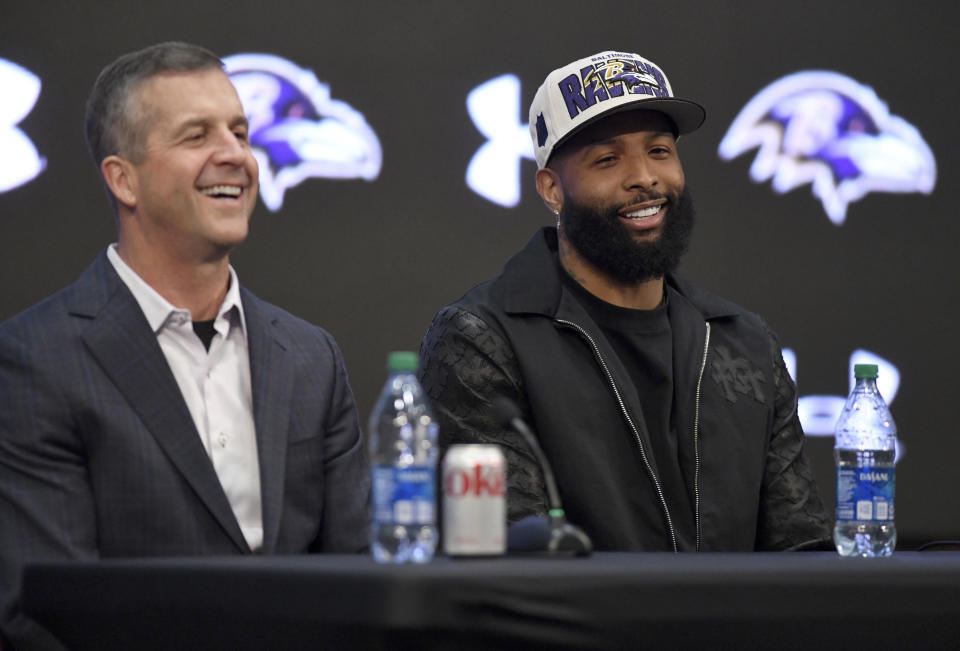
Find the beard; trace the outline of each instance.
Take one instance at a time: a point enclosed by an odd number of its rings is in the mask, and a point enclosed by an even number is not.
[[[636,202],[632,201],[619,206],[598,209],[575,202],[564,191],[564,199],[561,231],[568,241],[588,262],[617,281],[627,284],[634,284],[662,277],[668,272],[675,270],[688,247],[695,219],[693,201],[688,189],[684,188],[679,195],[664,194],[647,196],[644,201],[667,197],[667,211],[659,238],[651,241],[637,241],[618,217],[621,210]]]

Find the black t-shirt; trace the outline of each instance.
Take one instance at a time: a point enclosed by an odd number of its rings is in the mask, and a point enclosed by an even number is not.
[[[678,454],[678,435],[673,416],[674,394],[674,369],[673,340],[669,314],[670,295],[675,291],[667,287],[663,302],[654,310],[639,310],[619,307],[606,302],[593,295],[563,271],[564,283],[600,328],[629,374],[643,410],[643,418],[649,433],[659,481],[670,512],[677,538],[678,550],[695,550],[695,519],[692,503],[693,468],[684,468]],[[638,472],[647,472],[642,468],[638,468]],[[692,432],[682,434],[692,437]]]

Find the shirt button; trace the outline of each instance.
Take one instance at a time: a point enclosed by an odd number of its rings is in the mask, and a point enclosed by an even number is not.
[[[217,439],[219,444],[221,448],[226,448],[228,441],[228,437],[226,433],[220,432]]]

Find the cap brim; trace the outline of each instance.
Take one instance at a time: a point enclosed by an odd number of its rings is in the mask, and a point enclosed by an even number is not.
[[[622,103],[586,120],[561,138],[552,147],[547,162],[565,142],[585,128],[596,122],[616,113],[635,110],[652,110],[662,113],[671,119],[677,128],[677,135],[685,135],[697,130],[705,122],[706,112],[702,106],[693,101],[677,98],[639,98],[632,102]]]

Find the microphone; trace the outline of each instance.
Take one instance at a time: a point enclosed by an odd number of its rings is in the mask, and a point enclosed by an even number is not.
[[[501,396],[494,399],[492,406],[494,414],[500,424],[519,434],[533,452],[543,476],[549,503],[549,517],[528,516],[510,525],[507,534],[507,551],[536,552],[545,551],[551,554],[568,554],[578,556],[589,555],[593,549],[592,542],[585,532],[571,523],[567,522],[556,485],[552,469],[536,437],[523,420],[517,406],[508,398]]]

